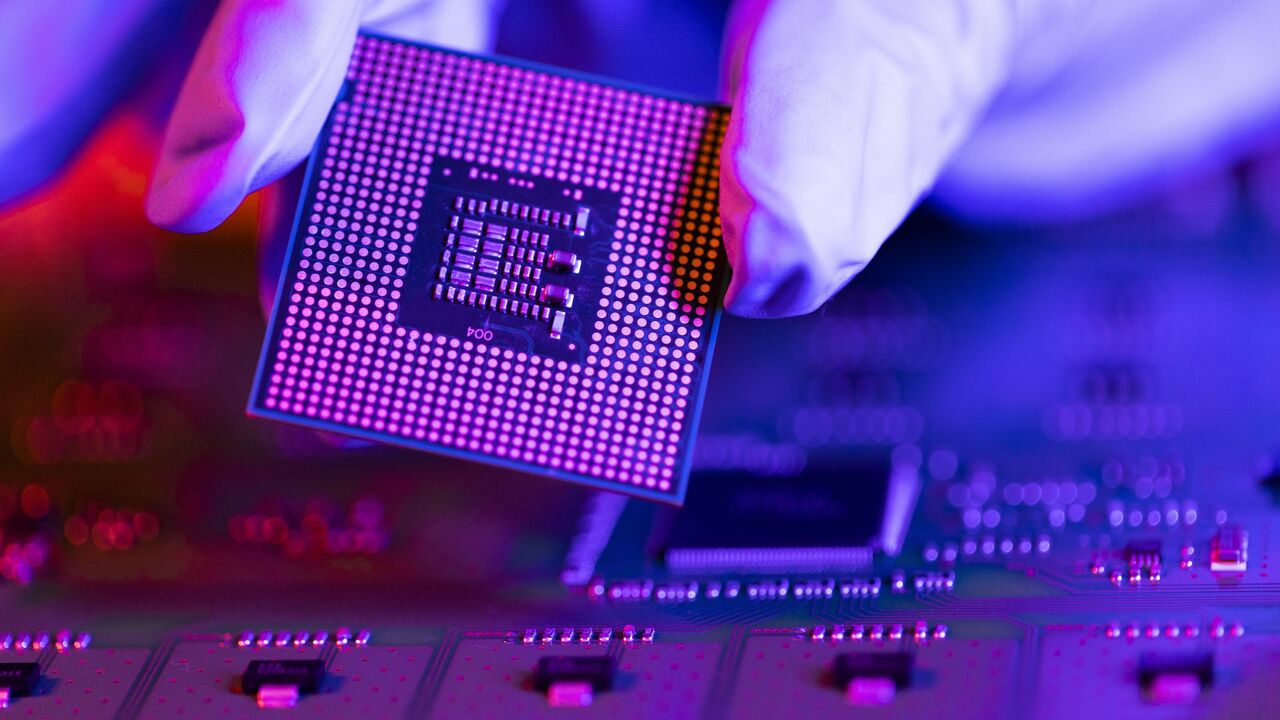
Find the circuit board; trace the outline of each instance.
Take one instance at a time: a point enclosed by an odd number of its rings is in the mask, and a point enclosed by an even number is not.
[[[981,718],[1269,718],[1280,696],[1280,593],[1270,568],[1280,477],[1271,403],[1205,401],[1199,385],[1176,380],[1190,360],[1167,350],[1171,328],[1196,328],[1207,294],[1163,295],[1149,288],[1201,281],[1258,344],[1280,347],[1280,328],[1255,321],[1251,282],[1280,274],[1280,252],[1259,250],[1246,273],[1236,263],[1238,248],[1176,239],[1097,256],[1091,273],[1071,272],[1079,234],[1021,244],[1004,235],[952,245],[956,230],[924,221],[911,223],[882,262],[820,315],[781,323],[725,322],[723,371],[712,381],[688,499],[681,509],[550,482],[539,494],[521,494],[499,473],[468,477],[469,462],[440,466],[430,477],[450,490],[425,494],[418,454],[326,449],[283,434],[249,466],[204,461],[208,489],[241,477],[218,502],[232,543],[210,530],[185,544],[170,523],[153,537],[140,513],[82,509],[63,515],[58,582],[41,584],[33,559],[49,542],[32,515],[54,510],[32,485],[0,503],[6,514],[6,623],[0,629],[0,679],[14,717],[269,717],[290,712],[309,717],[547,718],[602,717],[741,718],[807,716]],[[1071,326],[1092,332],[1015,346],[1030,384],[1006,372],[985,387],[986,409],[965,411],[939,398],[963,398],[981,369],[996,315],[1020,329]],[[349,493],[353,477],[368,494],[349,505],[295,504],[269,498]],[[1236,365],[1210,354],[1195,373],[1227,394]],[[1024,321],[1009,314],[1023,285],[1055,288]],[[991,297],[977,292],[1007,263],[1024,267],[1025,280]],[[1243,220],[1231,235],[1246,248],[1266,248],[1275,238],[1261,225]],[[979,298],[977,314],[930,296]],[[1260,374],[1252,392],[1274,399],[1280,389]],[[140,530],[127,550],[117,528],[123,518]],[[24,566],[47,592],[32,595],[21,583]],[[780,349],[766,359],[749,351],[763,342]],[[1108,231],[1095,229],[1091,247],[1108,248]],[[979,433],[963,420],[975,411],[986,418]],[[1043,362],[1067,381],[1045,384]],[[142,603],[159,611],[145,622],[134,611]],[[770,390],[744,397],[742,383]],[[1240,346],[1218,327],[1222,346]],[[907,260],[935,257],[933,268]]]
[[[680,100],[548,70],[364,35],[357,43],[344,89],[315,148],[249,406],[253,415],[481,460],[674,503],[682,501],[726,271],[717,216],[718,154],[728,112],[721,106]]]

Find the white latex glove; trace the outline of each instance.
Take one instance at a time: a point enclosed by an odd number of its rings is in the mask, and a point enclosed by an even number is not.
[[[859,272],[922,196],[940,180],[938,198],[961,213],[1008,219],[1052,219],[1098,211],[1202,165],[1236,159],[1280,119],[1280,67],[1275,46],[1280,35],[1280,3],[1275,0],[1180,0],[740,0],[730,24],[726,49],[726,92],[734,107],[722,159],[722,220],[734,273],[727,302],[731,312],[760,318],[813,311]]]
[[[234,211],[246,195],[284,175],[308,155],[340,89],[359,28],[363,27],[403,38],[472,51],[489,49],[495,22],[504,0],[224,0],[205,34],[172,113],[146,206],[148,217],[158,225],[184,232],[201,232],[215,227]]]

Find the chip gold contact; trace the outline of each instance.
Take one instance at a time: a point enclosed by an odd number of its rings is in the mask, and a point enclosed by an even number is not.
[[[364,35],[357,42],[344,89],[314,150],[249,406],[253,415],[491,463],[671,502],[682,502],[726,272],[718,219],[719,149],[729,111],[722,106],[685,100],[520,63],[475,56]]]

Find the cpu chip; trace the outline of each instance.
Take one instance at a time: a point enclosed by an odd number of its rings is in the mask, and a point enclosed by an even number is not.
[[[344,87],[314,150],[249,406],[252,415],[475,460],[670,502],[681,503],[727,273],[718,220],[719,151],[728,109],[517,62],[479,57],[365,34],[357,42]]]

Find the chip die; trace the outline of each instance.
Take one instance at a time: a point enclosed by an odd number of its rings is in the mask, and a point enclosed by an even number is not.
[[[719,149],[729,111],[718,105],[683,100],[522,63],[479,57],[367,35],[357,41],[347,80],[313,153],[250,402],[252,415],[458,456],[670,502],[681,503],[726,273],[718,219]]]

